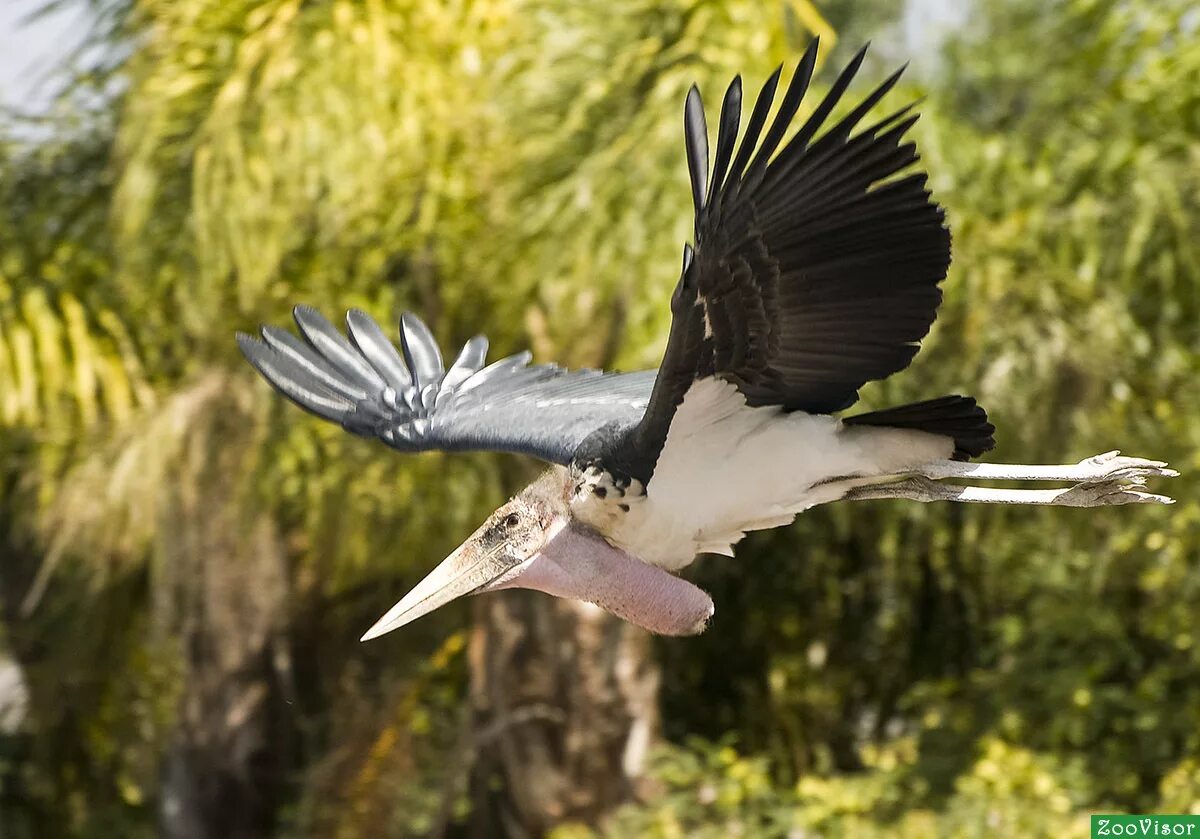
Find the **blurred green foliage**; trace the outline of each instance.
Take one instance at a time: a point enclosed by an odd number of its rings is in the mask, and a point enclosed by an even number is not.
[[[654,366],[667,332],[667,299],[690,223],[680,130],[681,100],[694,79],[712,100],[736,71],[755,89],[777,62],[794,59],[811,32],[889,26],[884,5],[821,2],[460,0],[448,3],[389,0],[118,0],[93,4],[114,62],[90,83],[118,90],[36,143],[14,131],[0,139],[0,421],[4,422],[0,640],[20,661],[33,699],[24,729],[0,736],[0,820],[17,835],[149,835],[181,695],[189,691],[186,556],[199,532],[221,528],[249,547],[277,537],[285,558],[286,594],[267,627],[296,736],[281,823],[296,836],[422,835],[458,821],[473,800],[461,780],[465,608],[456,607],[411,627],[402,643],[357,646],[359,632],[531,471],[527,464],[494,456],[396,458],[285,406],[243,368],[230,336],[305,300],[332,313],[356,305],[390,321],[403,308],[421,312],[447,347],[484,330],[499,353],[523,347],[571,365]],[[736,560],[706,559],[688,572],[719,604],[706,635],[659,642],[664,736],[644,801],[616,813],[609,835],[1085,835],[1089,810],[1200,811],[1200,506],[1193,474],[1200,462],[1200,23],[1185,0],[989,0],[940,55],[913,56],[927,84],[892,96],[928,95],[916,137],[955,234],[955,260],[939,320],[912,370],[863,394],[869,407],[961,390],[978,396],[1000,428],[997,460],[1068,462],[1116,446],[1179,466],[1175,507],[1095,510],[968,509],[883,503],[812,511],[790,528],[749,537]],[[260,560],[252,550],[195,567],[216,577]]]

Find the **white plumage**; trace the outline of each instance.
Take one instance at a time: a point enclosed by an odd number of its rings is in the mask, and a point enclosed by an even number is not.
[[[613,544],[651,564],[673,571],[690,564],[697,553],[733,554],[733,546],[749,531],[781,526],[809,507],[838,499],[851,488],[925,464],[948,459],[955,448],[952,438],[904,429],[844,425],[834,416],[785,413],[778,407],[750,407],[737,387],[720,379],[708,378],[694,382],[674,416],[665,444],[644,495],[632,492],[620,497],[607,491],[602,499],[593,492],[582,492],[572,501],[573,514],[603,534]],[[628,512],[620,510],[619,504],[628,504]]]

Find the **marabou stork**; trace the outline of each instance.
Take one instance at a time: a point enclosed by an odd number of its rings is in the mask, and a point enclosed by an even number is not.
[[[707,126],[699,92],[693,85],[684,108],[685,147],[695,211],[694,247],[684,245],[682,273],[671,299],[672,324],[659,370],[617,374],[530,364],[528,351],[484,366],[487,339],[473,337],[446,371],[435,339],[417,316],[402,315],[399,351],[370,317],[354,309],[347,314],[349,340],[311,308],[293,310],[303,341],[284,330],[264,326],[261,340],[238,335],[244,356],[283,394],[312,413],[402,451],[491,450],[533,455],[553,466],[501,508],[364,634],[363,641],[387,633],[462,595],[520,587],[587,601],[657,634],[700,633],[715,610],[709,595],[674,574],[703,552],[729,555],[747,531],[783,526],[809,507],[839,500],[883,499],[1090,506],[1171,500],[1142,490],[1146,477],[1176,475],[1161,462],[1103,454],[1072,465],[996,465],[965,462],[993,448],[993,427],[973,398],[955,395],[843,418],[832,416],[856,403],[860,386],[906,368],[934,320],[950,259],[950,234],[920,172],[907,172],[919,157],[904,136],[918,118],[909,105],[862,129],[859,124],[901,76],[895,72],[837,121],[829,119],[865,57],[860,50],[797,131],[785,140],[812,78],[817,52],[815,40],[803,55],[773,119],[768,119],[783,68],[767,78],[738,143],[742,94],[740,77],[729,84],[720,111],[714,161],[709,165]],[[947,478],[1063,481],[1074,485],[1050,490],[1000,489],[936,483]]]

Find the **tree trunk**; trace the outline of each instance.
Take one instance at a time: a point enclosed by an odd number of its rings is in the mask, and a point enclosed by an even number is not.
[[[285,609],[286,585],[284,552],[272,526],[264,521],[249,529],[238,526],[237,512],[229,507],[201,511],[185,500],[168,546],[158,612],[180,640],[183,665],[183,686],[176,732],[165,759],[160,802],[161,833],[170,839],[249,839],[271,835],[288,760],[290,738],[284,723],[280,674],[284,672],[280,629]],[[198,503],[211,504],[216,494]]]
[[[647,752],[658,733],[657,699],[660,676],[652,657],[648,634],[588,604],[551,598],[537,593],[515,591],[478,598],[469,656],[475,752],[472,776],[472,836],[536,837],[563,821],[593,822],[635,794],[644,769]]]

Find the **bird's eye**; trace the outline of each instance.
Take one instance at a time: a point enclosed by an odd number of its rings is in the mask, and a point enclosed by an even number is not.
[[[519,516],[515,513],[511,513],[504,519],[503,524],[505,528],[515,528],[519,522]]]

